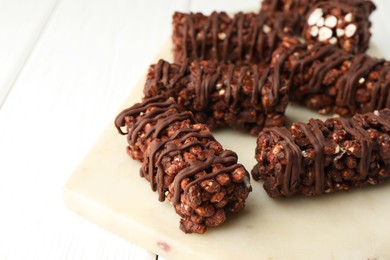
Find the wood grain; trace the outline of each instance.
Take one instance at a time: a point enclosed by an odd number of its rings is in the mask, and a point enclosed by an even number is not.
[[[28,0],[16,0],[12,1],[0,0],[0,58],[0,108],[11,89],[13,84],[24,65],[45,27],[45,26],[57,3],[57,0],[38,0],[33,2]]]
[[[112,1],[100,0],[69,0],[59,2],[14,83],[13,88],[0,111],[0,173],[6,177],[0,184],[0,203],[5,209],[2,214],[0,246],[0,258],[23,259],[154,259],[155,256],[126,242],[115,236],[99,229],[75,216],[63,207],[62,188],[67,178],[100,134],[104,127],[110,122],[140,76],[152,61],[163,42],[169,38],[171,24],[170,17],[174,9],[188,10],[188,1],[179,0],[171,1],[154,0],[146,2],[142,0],[135,1],[119,0]]]

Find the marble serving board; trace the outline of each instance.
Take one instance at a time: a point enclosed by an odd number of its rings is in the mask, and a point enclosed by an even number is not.
[[[128,157],[125,151],[126,137],[119,135],[112,122],[107,128],[91,150],[69,179],[64,189],[64,198],[67,206],[81,216],[151,251],[168,259],[390,259],[390,210],[388,206],[390,197],[390,184],[315,197],[298,197],[286,199],[270,199],[259,182],[252,181],[253,191],[248,198],[245,210],[240,214],[230,218],[219,228],[211,228],[204,234],[184,234],[179,228],[179,217],[168,201],[159,202],[157,193],[152,192],[148,182],[140,177],[139,172],[141,164]],[[234,150],[239,156],[239,162],[245,165],[249,172],[256,163],[254,156],[256,138],[245,134],[228,130],[215,131],[215,135],[225,148]],[[290,103],[287,113],[289,120],[306,122],[311,117],[324,119],[316,113]],[[122,108],[128,107],[141,100],[144,78],[142,78]],[[167,43],[158,57],[171,60],[171,46]]]

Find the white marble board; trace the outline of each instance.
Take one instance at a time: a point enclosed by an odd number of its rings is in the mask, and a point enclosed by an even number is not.
[[[310,198],[302,197],[275,200],[268,197],[262,187],[262,183],[252,181],[253,190],[248,199],[245,211],[233,218],[229,218],[221,227],[208,230],[204,235],[184,234],[179,228],[179,217],[167,200],[160,204],[157,194],[151,191],[148,182],[139,176],[140,163],[129,158],[125,152],[126,138],[118,134],[112,122],[107,128],[91,150],[67,182],[63,192],[66,205],[78,214],[103,227],[157,254],[170,259],[332,259],[390,259],[390,209],[387,205],[390,197],[390,184]],[[239,160],[250,171],[255,164],[254,154],[256,138],[245,134],[227,130],[215,132],[215,136],[226,148],[234,150],[239,156]],[[321,117],[316,113],[295,105],[290,105],[287,113],[290,121],[305,121],[312,117]],[[144,81],[142,77],[125,104],[124,108],[140,101]],[[171,60],[170,45],[166,44],[157,58]]]

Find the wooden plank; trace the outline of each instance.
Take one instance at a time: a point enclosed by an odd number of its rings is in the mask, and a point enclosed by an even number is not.
[[[0,203],[3,207],[0,228],[2,234],[0,238],[0,258],[19,259],[125,259],[154,259],[155,255],[149,253],[130,244],[111,234],[81,220],[63,206],[62,189],[65,181],[107,124],[111,122],[138,79],[152,61],[162,44],[171,36],[171,15],[174,10],[188,11],[188,1],[180,0],[167,1],[155,0],[146,2],[142,0],[131,1],[123,0],[68,0],[60,1],[19,75],[10,94],[0,111],[0,173],[5,177],[0,184]]]
[[[49,18],[58,0],[39,0],[35,1],[23,0],[16,0],[14,1],[0,0],[0,58],[0,108],[11,89],[14,82],[27,59],[45,26],[46,22]]]

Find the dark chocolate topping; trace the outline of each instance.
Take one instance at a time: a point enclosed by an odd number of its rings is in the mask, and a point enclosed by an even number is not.
[[[314,164],[315,180],[315,190],[316,194],[320,194],[324,192],[324,153],[323,149],[324,145],[324,137],[321,131],[319,130],[317,122],[315,120],[311,119],[308,124],[300,123],[296,123],[295,125],[300,128],[305,135],[309,140],[313,147],[315,152]],[[312,128],[314,129],[310,129],[310,125]]]
[[[301,153],[300,148],[295,144],[290,132],[286,128],[282,127],[280,128],[274,127],[272,128],[267,128],[262,131],[265,132],[271,133],[279,137],[283,140],[281,143],[283,147],[286,154],[287,163],[285,171],[283,177],[283,183],[282,187],[283,193],[287,196],[293,195],[298,190],[300,182],[300,174],[302,162]]]
[[[380,76],[378,80],[374,85],[371,94],[371,98],[370,107],[372,111],[376,109],[386,108],[390,108],[390,64],[386,62],[380,74]]]
[[[310,11],[316,10],[318,8],[322,9],[325,14],[332,14],[337,7],[340,16],[343,16],[347,14],[353,14],[354,19],[355,20],[348,24],[354,24],[358,29],[354,37],[355,39],[352,46],[347,47],[343,45],[345,39],[336,35],[335,36],[338,40],[339,47],[344,49],[351,53],[364,53],[368,47],[371,34],[369,30],[371,26],[371,22],[369,20],[369,16],[375,8],[371,1],[365,1],[367,4],[370,3],[372,4],[373,8],[366,8],[369,6],[365,4],[362,5],[361,2],[355,0],[351,1],[342,1],[338,0],[336,1],[321,1],[312,7],[308,14],[308,18],[310,15]],[[336,30],[333,28],[334,34],[336,34]],[[343,17],[336,17],[340,19]]]
[[[149,149],[144,151],[144,163],[141,169],[141,176],[145,177],[150,183],[152,190],[158,192],[160,201],[165,200],[165,193],[168,187],[164,187],[164,170],[162,161],[165,156],[173,157],[191,149],[191,147],[198,146],[203,149],[208,147],[215,140],[210,131],[202,131],[198,128],[184,128],[180,129],[170,136],[163,134],[164,130],[175,122],[182,122],[187,120],[192,124],[196,124],[191,112],[179,112],[175,102],[171,99],[165,100],[161,96],[145,100],[145,101],[125,110],[119,114],[115,121],[115,125],[121,134],[128,134],[129,145],[134,145],[140,137],[144,142],[149,138]],[[178,173],[174,178],[174,195],[172,201],[175,204],[179,204],[182,191],[181,186],[182,179],[189,178],[193,180],[187,185],[186,189],[197,183],[207,179],[211,179],[221,173],[233,171],[238,168],[243,167],[241,164],[237,164],[237,155],[231,151],[225,150],[220,154],[215,154],[214,150],[208,150],[211,152],[207,156],[205,161],[197,160],[191,162]],[[208,170],[213,164],[221,164],[225,166],[221,170],[207,174],[200,178],[194,178],[195,174]],[[137,119],[128,129],[126,133],[120,129],[125,125],[125,117],[132,117]],[[149,128],[145,134],[144,127],[149,123]],[[188,139],[192,141],[181,144]],[[160,67],[164,67],[163,63],[159,63]]]
[[[211,97],[211,93],[217,91],[216,88],[217,82],[222,79],[225,71],[226,71],[226,79],[222,82],[225,89],[224,98],[227,106],[235,108],[239,105],[240,98],[243,94],[243,82],[246,78],[251,79],[253,85],[251,100],[252,106],[258,110],[263,110],[259,97],[261,96],[261,90],[266,83],[267,78],[271,75],[268,68],[260,74],[260,67],[257,65],[249,65],[251,66],[228,64],[230,65],[212,63],[213,68],[210,73],[210,68],[206,69],[202,67],[200,62],[194,61],[192,64],[196,71],[196,76],[194,80],[195,94],[194,111],[202,111],[207,108]],[[188,77],[188,70],[183,67],[187,64],[182,65],[180,71],[181,71],[179,76],[175,75],[175,80],[170,80],[168,75],[170,63],[160,60],[155,66],[155,77],[153,81],[154,85],[158,85],[161,81],[170,82],[168,88],[183,77]],[[281,84],[273,84],[270,92],[268,98],[271,105],[275,105],[278,101]],[[144,93],[147,93],[152,85],[149,81],[145,86]],[[276,73],[273,77],[276,79],[279,77],[280,73]]]
[[[150,90],[153,86],[158,86],[160,82],[168,89],[169,89],[173,88],[175,84],[176,84],[184,77],[188,74],[188,65],[189,63],[187,59],[183,61],[178,72],[174,74],[174,76],[170,78],[169,73],[171,69],[171,64],[162,59],[160,59],[156,65],[154,67],[154,74],[153,81],[146,81],[143,92],[144,92],[144,95],[148,95],[148,94]]]
[[[248,63],[254,61],[258,62],[269,61],[271,53],[277,46],[283,36],[288,34],[284,27],[293,25],[293,22],[290,18],[276,14],[267,13],[253,14],[245,14],[241,12],[235,14],[233,18],[227,18],[226,13],[213,12],[210,16],[201,16],[205,19],[204,26],[198,28],[193,24],[201,14],[197,13],[183,14],[184,17],[181,34],[183,38],[181,50],[183,59],[192,59],[196,60],[209,59],[220,62],[231,62],[235,61]],[[270,30],[263,31],[264,25]],[[211,54],[207,54],[207,49],[211,50]],[[233,36],[236,40],[232,40]],[[191,52],[187,49],[190,48]]]
[[[127,132],[123,132],[121,128],[125,126],[126,125],[125,121],[125,117],[128,116],[133,116],[137,114],[143,113],[149,108],[156,105],[157,103],[160,108],[166,108],[172,106],[173,104],[171,100],[166,100],[165,102],[161,102],[162,97],[161,96],[158,96],[151,98],[144,101],[140,103],[138,103],[129,108],[124,110],[116,117],[115,121],[115,125],[119,133],[123,135],[127,135],[129,133]]]
[[[300,50],[305,50],[306,46],[302,44],[293,45],[291,49],[284,50],[286,49],[280,49],[282,52],[278,58],[276,63],[272,65],[273,69],[274,70],[272,72],[274,76],[272,81],[274,90],[275,89],[279,89],[283,87],[282,76],[287,72],[288,74],[288,70],[285,67],[287,61],[290,56],[290,55],[294,55],[294,53]],[[300,64],[296,64],[291,70],[288,85],[287,83],[289,90],[293,83],[293,79],[292,79],[296,71]]]
[[[377,66],[384,63],[386,61],[382,59],[376,59],[368,56],[364,54],[359,54],[354,58],[351,66],[347,73],[338,81],[337,87],[339,91],[336,101],[337,103],[353,108],[355,105],[355,100],[356,88],[360,79],[365,77],[371,71]]]
[[[272,63],[272,73],[274,77],[271,83],[279,89],[285,84],[291,93],[290,99],[298,101],[307,105],[310,99],[322,102],[318,94],[327,96],[328,103],[316,104],[311,108],[321,109],[325,106],[333,106],[334,112],[344,115],[350,115],[357,112],[363,113],[377,109],[390,108],[390,64],[383,59],[379,59],[371,57],[365,54],[359,54],[355,56],[340,49],[335,46],[322,43],[317,43],[313,45],[301,44],[291,46],[287,51],[282,48],[275,52],[279,57]],[[367,95],[367,98],[363,97],[363,95]]]
[[[370,161],[371,161],[372,143],[366,130],[361,127],[358,122],[357,122],[352,118],[348,120],[343,118],[336,118],[333,120],[340,122],[346,132],[352,135],[358,140],[360,140],[361,151],[360,160],[359,172],[361,177],[361,179],[365,179],[368,173],[368,169]],[[378,117],[376,115],[372,114],[374,117]]]
[[[390,109],[385,109],[374,113],[358,114],[351,119],[339,118],[331,118],[324,122],[318,120],[310,119],[308,123],[294,123],[290,131],[285,128],[267,128],[262,131],[267,135],[266,140],[270,140],[273,146],[281,145],[283,155],[279,154],[279,148],[275,153],[272,146],[263,145],[263,141],[258,143],[267,156],[264,160],[268,161],[263,165],[273,164],[276,168],[275,162],[280,160],[268,159],[271,153],[275,158],[280,158],[285,166],[284,172],[278,173],[271,166],[272,172],[265,173],[259,167],[251,172],[257,176],[259,173],[266,182],[265,187],[271,196],[291,196],[295,193],[301,192],[306,195],[318,195],[329,191],[324,188],[331,189],[337,186],[329,186],[329,179],[336,178],[335,183],[343,181],[337,179],[337,175],[332,177],[332,163],[329,164],[329,156],[332,158],[330,162],[339,160],[345,153],[359,164],[352,170],[356,173],[353,179],[346,177],[344,181],[358,186],[367,183],[373,183],[373,172],[369,171],[378,167],[384,167],[378,179],[389,176],[390,164],[389,156],[385,154],[389,149],[388,141],[384,142],[377,139],[380,135],[373,133],[370,124],[375,125],[376,131],[382,131],[390,134]],[[313,189],[306,185],[312,185],[302,183],[303,179],[308,177],[311,166],[314,173]],[[341,154],[338,147],[332,152],[325,155],[325,146],[327,142],[340,146]],[[307,157],[306,150],[312,147],[314,152],[312,167],[309,159],[304,162],[304,157]],[[333,136],[338,132],[343,132],[347,135],[339,141]],[[291,131],[297,132],[296,136],[291,135]],[[329,131],[334,134],[323,134]],[[371,162],[377,162],[383,160],[380,164]],[[380,152],[381,160],[377,157]],[[387,147],[382,150],[381,145]]]
[[[293,78],[297,72],[300,74],[302,79],[306,77],[304,74],[309,67],[315,62],[319,60],[327,60],[316,68],[308,84],[308,93],[315,93],[320,90],[322,81],[327,72],[339,65],[346,60],[354,58],[349,54],[343,53],[343,51],[335,46],[318,43],[310,47],[310,50],[307,46],[307,51],[302,52],[297,56],[296,61],[293,66],[291,70],[289,83],[290,87],[293,83]]]
[[[330,44],[336,44],[341,48],[343,48],[352,53],[363,53],[368,47],[371,34],[369,30],[371,23],[369,19],[370,14],[377,8],[371,0],[336,0],[332,1],[316,0],[262,0],[261,13],[281,13],[286,17],[294,17],[295,23],[292,27],[295,34],[304,37],[306,41],[311,42],[325,41]],[[323,13],[322,19],[332,14],[339,22],[335,25],[326,26],[326,24],[322,25],[318,23],[308,25],[308,20],[313,12],[318,12],[317,9],[321,9]],[[336,33],[336,29],[344,30],[348,24],[352,24],[359,29],[354,35],[353,39],[342,34]],[[331,30],[332,35],[324,36],[320,37],[319,31],[325,27],[327,31]],[[344,20],[347,14],[351,14],[353,19]],[[314,28],[315,33],[310,32]]]

